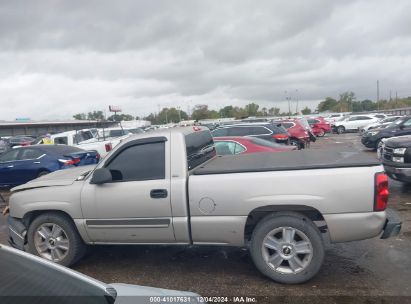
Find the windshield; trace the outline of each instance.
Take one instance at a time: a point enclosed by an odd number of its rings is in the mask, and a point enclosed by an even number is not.
[[[398,119],[387,126],[387,128],[392,127],[394,127],[400,124],[407,119],[405,118],[402,118]]]

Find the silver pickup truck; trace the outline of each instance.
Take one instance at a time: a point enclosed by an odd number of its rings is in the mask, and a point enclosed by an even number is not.
[[[359,240],[380,236],[384,238],[398,234],[402,224],[395,213],[386,208],[388,197],[388,181],[379,162],[363,154],[350,151],[298,151],[287,153],[265,153],[231,156],[216,156],[213,140],[207,128],[191,127],[170,129],[132,136],[119,145],[96,167],[84,167],[55,172],[14,188],[10,201],[9,232],[11,245],[64,265],[72,265],[84,254],[86,244],[154,244],[240,246],[248,246],[256,267],[267,277],[281,283],[297,283],[307,281],[319,271],[324,257],[324,243]]]

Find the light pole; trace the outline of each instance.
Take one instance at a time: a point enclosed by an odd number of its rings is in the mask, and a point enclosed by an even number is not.
[[[299,104],[298,93],[298,89],[294,90],[296,91],[296,113],[298,116],[298,108]]]
[[[287,96],[287,91],[285,91],[286,99],[287,102],[288,100],[288,111],[289,109],[288,113],[290,117],[291,114],[291,108],[290,101],[290,97]]]

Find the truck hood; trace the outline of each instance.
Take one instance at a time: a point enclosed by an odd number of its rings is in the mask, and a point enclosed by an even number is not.
[[[59,170],[46,175],[44,175],[25,184],[12,188],[11,191],[19,191],[34,188],[56,186],[65,186],[73,184],[76,179],[83,174],[93,170],[96,165],[86,165],[88,166],[83,166],[67,169]]]
[[[410,148],[411,146],[411,136],[401,136],[397,137],[394,137],[389,139],[385,141],[385,145],[390,147],[393,148]]]

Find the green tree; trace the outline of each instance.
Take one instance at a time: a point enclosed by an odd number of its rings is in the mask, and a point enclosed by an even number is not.
[[[303,115],[307,115],[312,113],[312,110],[306,106],[305,108],[301,110],[301,112]]]
[[[102,111],[92,111],[94,112],[89,112],[87,115],[87,119],[90,120],[104,120],[104,115]]]
[[[196,105],[193,110],[191,117],[192,119],[197,121],[200,120],[209,118],[209,114],[208,105]]]
[[[233,117],[233,106],[229,105],[231,106],[226,106],[220,109],[219,112],[220,117],[226,118],[229,117]]]
[[[73,114],[73,118],[76,120],[87,120],[87,117],[85,113],[79,113],[74,115]]]
[[[279,116],[280,114],[280,109],[276,107],[273,107],[269,109],[268,112],[270,116]]]
[[[134,117],[132,115],[128,114],[125,114],[121,113],[123,114],[118,114],[114,115],[114,114],[108,117],[108,120],[111,121],[117,121],[115,122],[124,121],[130,121],[134,120]]]
[[[259,105],[255,103],[250,103],[245,106],[245,110],[248,116],[257,116],[258,111],[259,107]]]
[[[326,97],[324,101],[320,102],[318,106],[318,112],[320,112],[331,111],[333,107],[337,105],[337,101],[333,98],[331,97]]]

